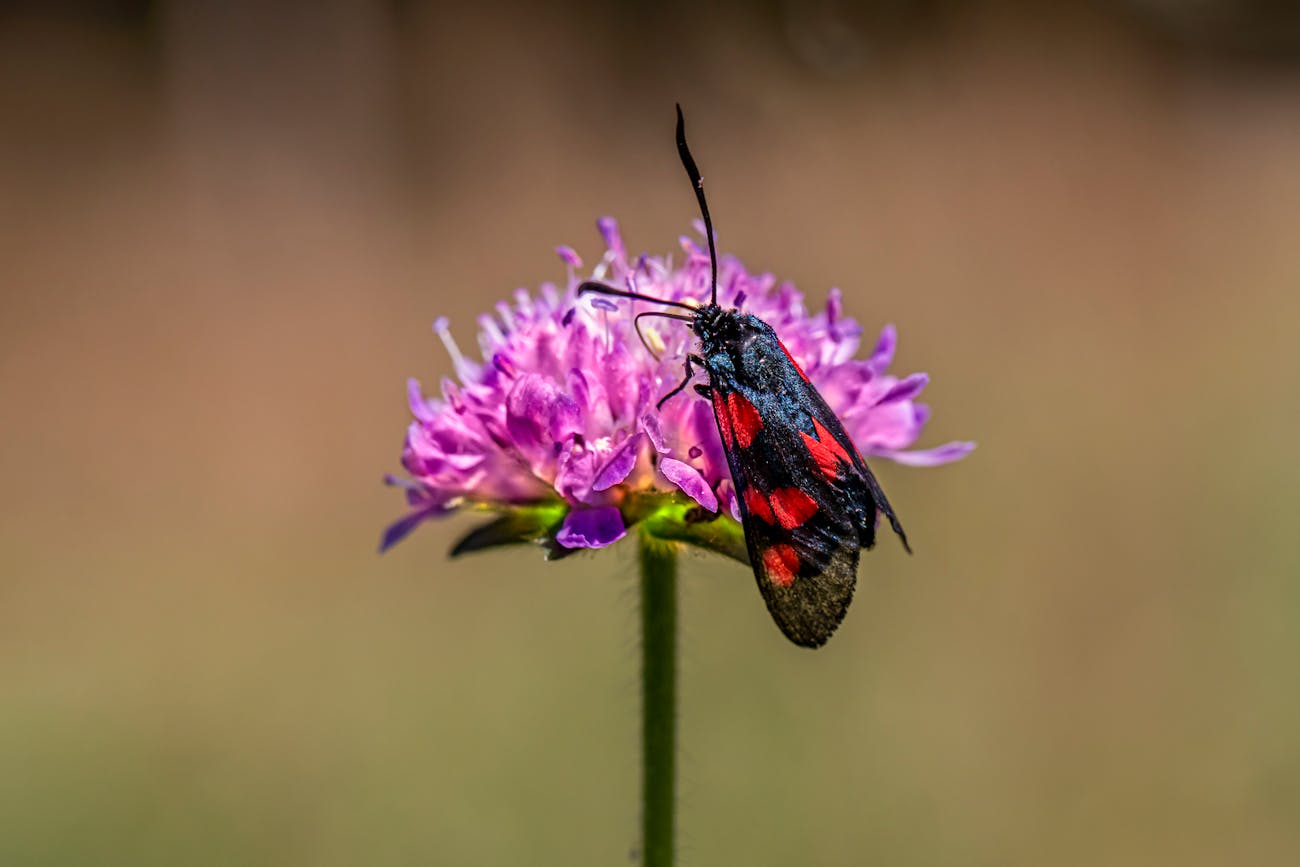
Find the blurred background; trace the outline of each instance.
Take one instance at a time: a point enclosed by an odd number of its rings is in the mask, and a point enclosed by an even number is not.
[[[949,3],[495,4],[82,1],[0,3],[0,865],[626,864],[637,842],[636,597],[631,546],[548,565],[532,550],[445,559],[467,518],[427,526],[381,559],[377,534],[404,506],[379,480],[398,466],[408,374],[432,383],[451,369],[428,324],[443,313],[471,346],[473,315],[516,288],[564,276],[554,244],[597,255],[596,216],[616,214],[632,250],[671,251],[696,212],[672,145],[673,101],[685,104],[725,250],[797,282],[817,306],[835,285],[866,329],[900,326],[900,371],[928,370],[934,417],[922,445],[972,438],[981,446],[966,462],[932,471],[877,467],[918,549],[912,559],[888,543],[865,559],[856,606],[827,649],[801,652],[780,637],[744,568],[692,553],[683,576],[681,862],[704,865],[1288,865],[1300,863],[1300,459],[1300,31],[1294,5],[1267,2]]]

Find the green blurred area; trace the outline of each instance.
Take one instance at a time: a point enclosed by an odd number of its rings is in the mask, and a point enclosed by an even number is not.
[[[446,560],[467,519],[427,526],[382,559],[373,554],[380,530],[403,506],[379,478],[398,466],[408,374],[431,384],[451,370],[428,325],[443,313],[470,347],[474,315],[518,287],[564,276],[551,247],[568,242],[593,259],[596,216],[616,214],[632,249],[671,250],[695,213],[671,143],[673,101],[685,104],[724,249],[797,282],[819,304],[833,285],[868,331],[899,325],[901,370],[931,373],[929,444],[971,438],[981,446],[966,462],[941,469],[878,468],[918,553],[885,545],[865,558],[855,608],[827,649],[801,652],[781,638],[742,566],[690,552],[683,572],[682,862],[687,864],[1288,865],[1300,862],[1300,465],[1293,446],[1300,426],[1300,74],[1171,48],[1115,14],[1076,10],[1048,15],[993,4],[916,20],[750,15],[737,6],[711,12],[324,4],[313,12],[256,4],[161,3],[116,15],[51,14],[17,6],[0,15],[0,821],[0,865],[626,864],[637,837],[635,555],[627,545],[549,565],[528,550]]]

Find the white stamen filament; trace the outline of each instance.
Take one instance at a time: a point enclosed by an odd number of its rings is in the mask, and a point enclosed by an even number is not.
[[[486,315],[482,315],[477,319],[480,327],[479,343],[485,358],[490,357],[494,349],[505,342],[505,336],[493,317]]]
[[[477,366],[464,357],[450,332],[448,320],[444,317],[440,317],[433,323],[433,329],[442,341],[449,355],[452,359],[454,369],[462,382],[470,382],[477,373]]]
[[[514,331],[517,327],[514,316],[514,312],[506,302],[498,302],[495,307],[505,327],[505,331]]]

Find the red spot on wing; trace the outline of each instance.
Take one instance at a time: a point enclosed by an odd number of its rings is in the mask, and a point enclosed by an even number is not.
[[[733,391],[727,394],[727,401],[730,418],[730,423],[736,442],[743,448],[748,448],[763,425],[758,412],[751,402],[738,392]]]
[[[755,488],[751,486],[744,491],[743,498],[747,511],[752,515],[770,524],[776,522],[772,507],[760,492]]]
[[[818,420],[814,418],[815,437],[800,431],[801,436],[812,457],[827,479],[832,481],[838,477],[840,460],[847,464],[853,463],[846,450]]]
[[[771,512],[783,529],[790,530],[800,526],[817,513],[819,507],[812,497],[798,488],[790,487],[774,490],[770,498]]]
[[[712,399],[715,415],[724,444],[727,450],[734,449],[734,437],[729,414],[721,392],[716,389],[712,393]]]
[[[772,583],[782,587],[788,587],[794,582],[800,563],[798,554],[791,545],[778,544],[765,549],[762,555],[763,563],[768,578]]]
[[[800,377],[806,382],[809,382],[808,377],[800,365],[792,356],[783,343],[778,340],[778,344],[796,370]]]

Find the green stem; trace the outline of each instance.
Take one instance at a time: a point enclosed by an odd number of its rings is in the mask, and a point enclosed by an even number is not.
[[[671,867],[674,859],[676,730],[676,589],[677,567],[675,546],[642,533],[640,538],[643,720],[642,743],[643,780],[642,790],[643,812],[643,867]]]

